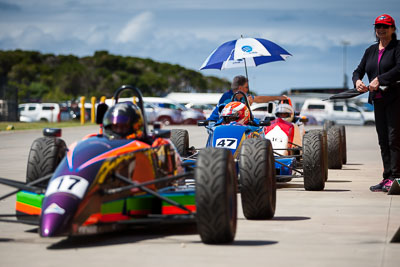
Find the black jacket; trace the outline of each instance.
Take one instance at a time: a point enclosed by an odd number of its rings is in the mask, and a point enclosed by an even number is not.
[[[379,42],[367,48],[360,63],[354,73],[352,78],[354,86],[358,79],[362,80],[366,72],[370,83],[377,76],[381,87],[382,86],[389,86],[382,93],[384,100],[390,102],[400,96],[400,41],[396,40],[392,40],[386,47],[381,59],[378,70],[378,56]],[[376,92],[371,92],[369,98],[370,102]]]

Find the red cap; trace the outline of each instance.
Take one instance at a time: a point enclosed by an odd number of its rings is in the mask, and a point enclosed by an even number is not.
[[[375,21],[374,25],[379,24],[384,24],[388,25],[395,26],[395,22],[393,18],[389,15],[388,14],[384,14],[379,16],[375,19]]]

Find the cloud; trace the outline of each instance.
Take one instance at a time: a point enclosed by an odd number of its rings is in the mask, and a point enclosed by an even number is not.
[[[152,23],[154,15],[150,12],[143,12],[129,21],[122,30],[121,30],[116,39],[117,42],[120,43],[136,42],[136,40],[140,38],[143,35],[149,32],[152,26]]]
[[[21,10],[20,6],[19,6],[15,4],[10,3],[0,2],[0,12],[10,12],[21,11]]]

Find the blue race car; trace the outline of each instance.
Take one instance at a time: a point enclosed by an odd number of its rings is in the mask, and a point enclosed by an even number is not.
[[[199,122],[198,126],[205,126],[209,134],[206,146],[229,150],[232,154],[236,162],[236,166],[239,176],[239,184],[242,200],[242,205],[245,217],[249,219],[268,219],[274,216],[276,201],[276,181],[289,181],[293,178],[304,178],[304,189],[315,191],[324,189],[327,173],[327,151],[326,132],[322,130],[311,130],[302,135],[302,145],[293,144],[293,135],[288,134],[291,131],[277,131],[277,129],[295,127],[278,118],[271,121],[271,117],[261,121],[253,118],[247,100],[242,92],[238,92],[232,98],[232,102],[228,104],[222,109],[220,118],[218,122],[204,121]],[[283,138],[290,145],[283,148],[274,149],[272,144],[282,137],[282,132],[289,135]],[[188,159],[196,157],[196,150],[182,152],[191,155]],[[235,101],[237,94],[242,94],[245,103]],[[267,131],[274,128],[276,131]]]

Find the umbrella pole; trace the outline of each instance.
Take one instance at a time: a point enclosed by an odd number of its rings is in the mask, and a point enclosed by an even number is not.
[[[246,76],[247,82],[248,80],[248,75],[247,68],[246,59],[244,58],[245,70]]]

